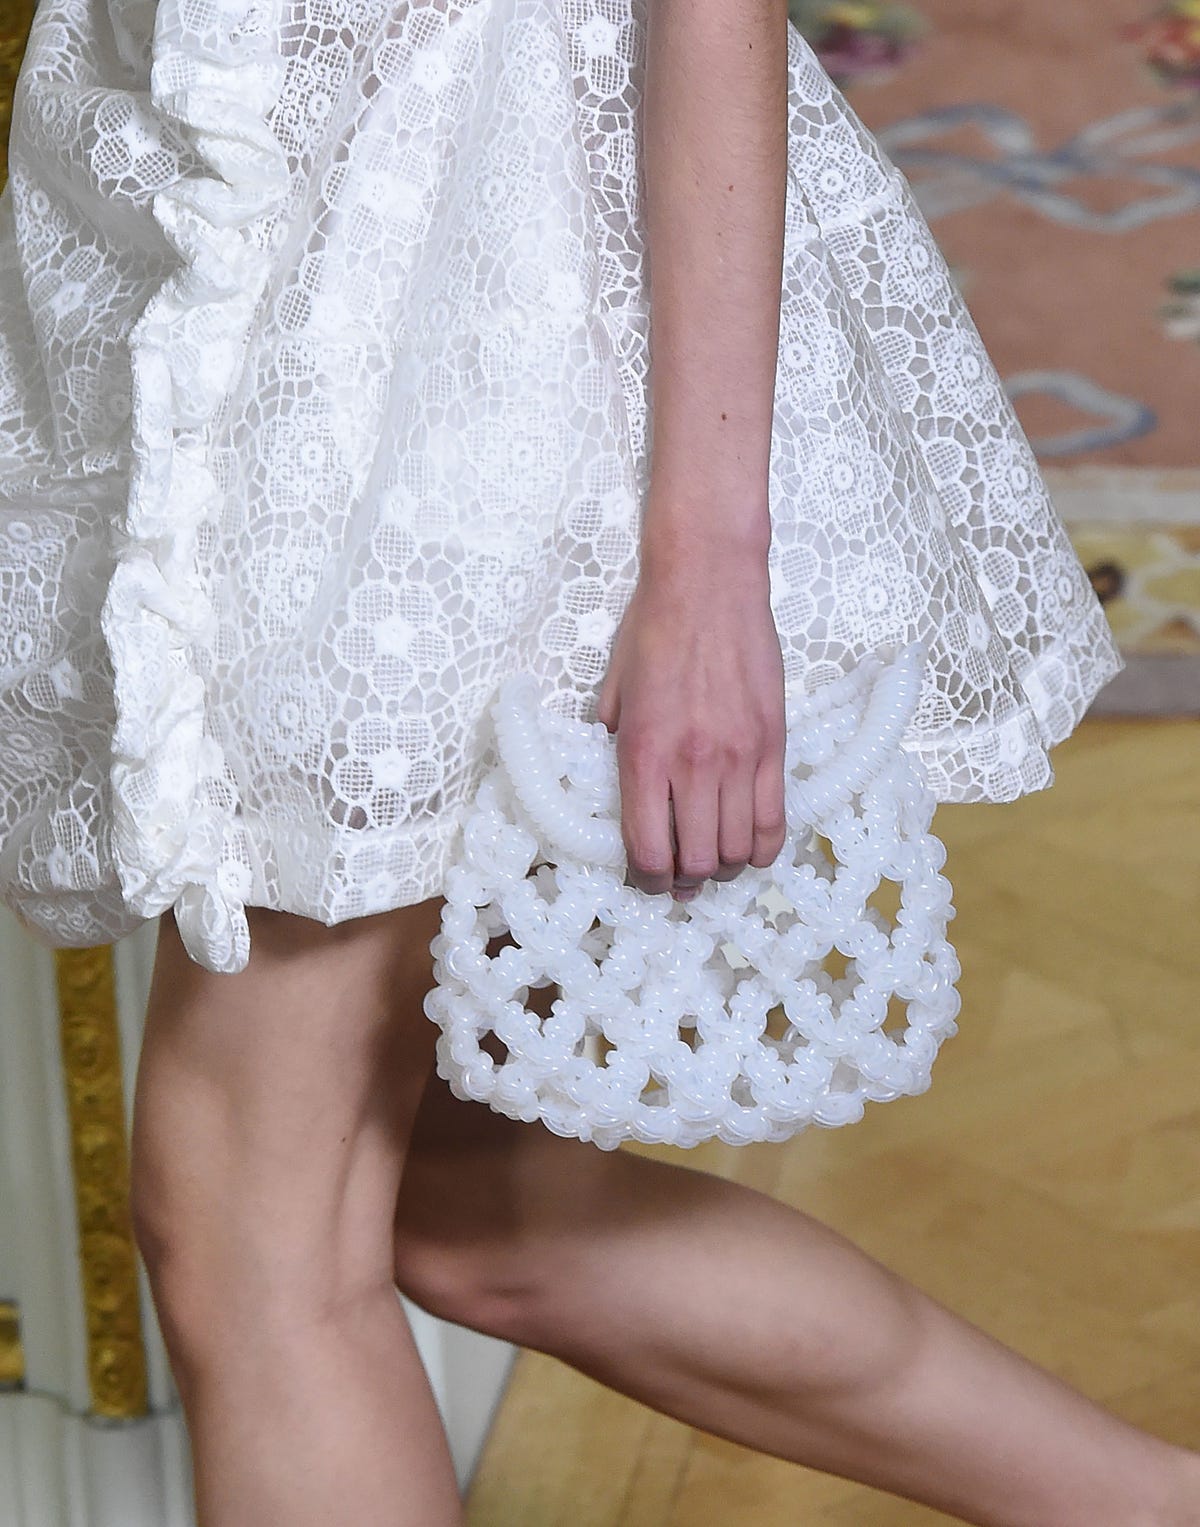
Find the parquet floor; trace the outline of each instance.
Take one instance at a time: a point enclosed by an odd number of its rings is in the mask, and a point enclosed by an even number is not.
[[[810,1131],[783,1145],[701,1147],[687,1162],[744,1181],[822,1218],[930,1293],[1141,1425],[1200,1448],[1200,720],[1088,720],[1054,753],[1054,787],[1003,806],[941,806],[936,820],[956,890],[953,934],[963,966],[960,1030],[939,1055],[930,1093],[870,1109],[864,1122],[843,1131]],[[950,1518],[866,1488],[757,1454],[653,1413],[540,1354],[523,1352],[479,1467],[469,1501],[471,1527],[927,1527]]]

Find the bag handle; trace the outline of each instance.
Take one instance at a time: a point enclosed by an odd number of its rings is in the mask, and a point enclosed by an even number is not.
[[[788,701],[787,718],[790,785],[787,794],[789,834],[809,831],[834,807],[846,802],[878,776],[900,744],[919,697],[926,658],[926,643],[914,641],[897,649],[888,661],[878,653],[867,654],[853,670],[810,695],[796,695]],[[619,821],[593,815],[565,788],[544,731],[549,716],[533,674],[525,670],[506,679],[491,709],[498,751],[514,791],[545,845],[564,857],[613,869],[625,865],[626,855]],[[840,704],[861,704],[858,726],[832,759],[797,778],[797,730]],[[556,717],[555,722],[573,734],[578,749],[613,750],[616,741],[603,725]]]

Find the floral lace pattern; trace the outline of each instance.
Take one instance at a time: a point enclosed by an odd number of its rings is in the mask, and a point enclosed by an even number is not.
[[[646,404],[651,353],[639,143],[646,0],[41,0],[15,97],[10,182],[0,200],[0,879],[5,902],[49,943],[99,943],[172,906],[190,954],[212,970],[237,971],[249,957],[245,905],[270,905],[332,923],[440,894],[454,840],[489,762],[485,710],[508,674],[531,670],[560,715],[590,720],[614,632],[634,584],[652,435]],[[817,691],[881,645],[922,640],[930,656],[907,737],[940,800],[1006,800],[1051,782],[1048,754],[1122,662],[1008,401],[907,187],[789,25],[789,153],[785,259],[771,472],[772,596],[790,694]]]

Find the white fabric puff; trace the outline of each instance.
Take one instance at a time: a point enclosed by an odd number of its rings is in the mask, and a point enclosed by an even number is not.
[[[463,819],[490,761],[483,719],[506,676],[528,670],[560,715],[588,720],[636,571],[651,430],[638,112],[643,76],[646,0],[41,0],[16,93],[9,183],[0,205],[0,879],[4,901],[49,944],[110,941],[172,906],[192,958],[229,972],[248,961],[247,903],[335,922],[440,894]],[[789,694],[816,692],[882,644],[921,640],[930,653],[906,740],[941,800],[1007,800],[1052,781],[1047,749],[1070,732],[1096,690],[1122,666],[1099,604],[1050,504],[1025,438],[906,185],[789,26],[789,161],[785,260],[771,473],[771,583]]]

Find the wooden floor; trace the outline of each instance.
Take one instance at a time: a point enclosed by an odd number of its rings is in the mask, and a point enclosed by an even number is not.
[[[958,914],[951,929],[962,963],[960,1032],[942,1048],[927,1095],[870,1107],[865,1121],[846,1130],[808,1132],[783,1145],[644,1150],[747,1182],[823,1219],[936,1297],[1141,1425],[1200,1448],[1200,721],[1086,721],[1054,754],[1056,785],[1012,804],[940,807],[935,824],[946,843]],[[757,1454],[653,1413],[540,1354],[523,1352],[477,1473],[469,1501],[471,1527],[923,1527],[950,1519],[876,1491]]]

